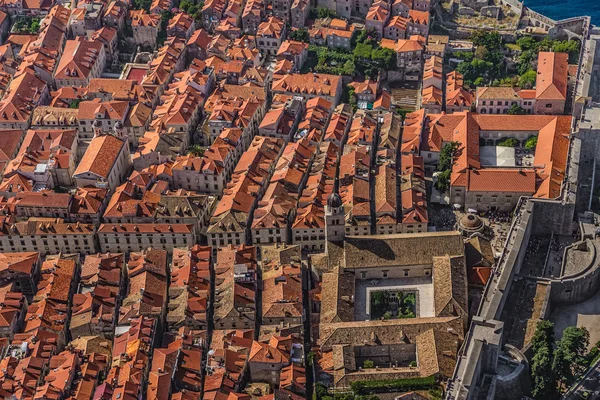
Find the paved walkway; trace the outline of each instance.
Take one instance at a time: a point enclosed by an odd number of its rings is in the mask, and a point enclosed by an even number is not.
[[[407,291],[415,291],[417,299],[417,317],[435,317],[434,302],[434,293],[432,281],[430,277],[421,277],[419,278],[397,278],[373,280],[367,280],[357,279],[355,282],[355,320],[370,320],[370,293],[374,291],[390,290]]]

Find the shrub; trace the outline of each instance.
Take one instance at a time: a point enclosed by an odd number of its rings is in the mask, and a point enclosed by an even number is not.
[[[448,169],[443,171],[438,174],[436,184],[435,182],[435,187],[439,192],[443,194],[444,193],[449,189],[451,173],[451,170]]]
[[[428,389],[432,388],[436,384],[436,380],[434,376],[421,378],[420,377],[401,379],[380,380],[358,381],[351,383],[351,388],[355,394],[359,394],[384,393],[396,391],[406,391]]]
[[[374,368],[374,362],[371,360],[365,360],[363,364],[363,368],[367,369]]]
[[[522,74],[519,78],[519,86],[522,88],[530,89],[531,88],[535,85],[537,77],[537,72],[532,69],[529,69],[529,70]]]
[[[410,367],[415,368],[417,367],[417,362],[413,360],[413,362],[412,360],[409,364]]]
[[[519,141],[517,139],[513,138],[506,138],[497,143],[497,146],[506,147],[516,147],[519,143]]]
[[[537,145],[538,137],[534,135],[528,138],[525,143],[525,148],[529,150],[534,150]]]

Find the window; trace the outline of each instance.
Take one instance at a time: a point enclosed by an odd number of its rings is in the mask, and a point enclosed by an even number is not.
[[[383,278],[387,278],[388,276],[388,272],[389,271],[386,270],[382,271],[382,274]]]
[[[546,106],[544,107],[548,108],[552,108],[552,104],[546,104]]]
[[[477,196],[476,201],[477,202],[481,202],[481,196]]]
[[[366,279],[367,275],[367,272],[366,271],[362,271],[360,272],[361,276],[361,279]]]
[[[409,271],[410,270],[406,269],[404,271],[404,276],[407,277],[409,276]]]

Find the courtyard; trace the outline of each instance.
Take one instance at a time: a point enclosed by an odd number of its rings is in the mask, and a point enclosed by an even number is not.
[[[525,148],[517,147],[497,146],[489,144],[485,146],[480,146],[480,161],[482,166],[501,167],[532,167],[534,159],[534,152]]]
[[[405,318],[410,317],[409,311],[413,313],[415,317],[434,317],[434,291],[431,277],[416,277],[414,278],[400,278],[359,280],[355,280],[355,320],[360,321],[385,318]],[[388,297],[388,307],[383,306],[384,302],[377,304],[372,304],[373,299],[382,300],[384,296]]]
[[[587,328],[590,334],[590,347],[600,341],[600,291],[598,293],[586,301],[581,303],[556,307],[552,312],[549,319],[554,323],[554,331],[556,339],[561,339],[563,330],[570,326],[582,326]]]

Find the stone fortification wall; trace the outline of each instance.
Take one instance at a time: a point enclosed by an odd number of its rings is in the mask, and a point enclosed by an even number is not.
[[[550,297],[551,303],[555,303],[563,305],[568,304],[576,304],[587,300],[596,294],[600,288],[600,255],[598,247],[598,240],[588,240],[576,243],[565,249],[565,253],[576,250],[589,252],[589,265],[582,266],[580,272],[562,277],[551,281],[551,293]],[[564,257],[565,263],[568,257]]]
[[[522,394],[528,392],[527,388],[529,387],[529,365],[526,356],[513,346],[509,344],[505,344],[504,349],[504,355],[511,358],[515,362],[519,363],[517,367],[508,375],[498,375],[496,381],[495,400],[509,400],[521,398]]]

